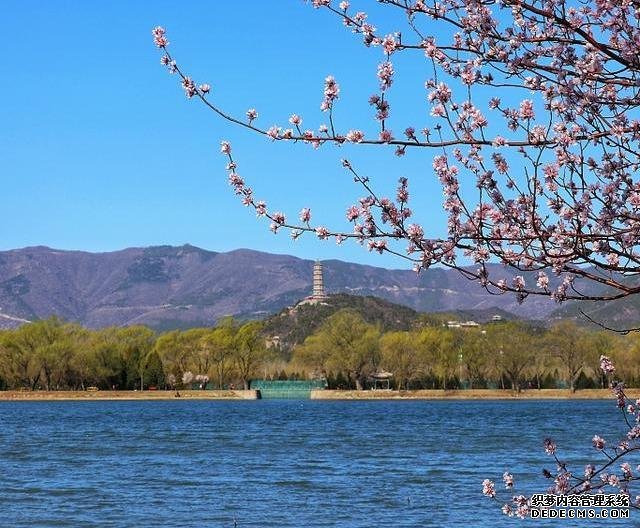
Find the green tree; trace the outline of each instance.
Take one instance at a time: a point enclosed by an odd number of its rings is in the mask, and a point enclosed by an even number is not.
[[[490,371],[492,360],[488,342],[485,334],[473,330],[463,333],[460,345],[461,360],[466,370],[471,390],[480,383],[486,381]]]
[[[202,353],[206,353],[208,356],[213,376],[217,383],[218,388],[222,389],[233,367],[233,363],[236,343],[235,337],[238,330],[237,323],[231,318],[225,318],[219,323],[217,327],[209,331],[202,337],[201,342]]]
[[[586,365],[592,352],[588,339],[584,339],[585,332],[581,329],[572,321],[562,321],[555,324],[547,333],[544,339],[545,348],[549,351],[551,355],[557,359],[565,374],[565,378],[572,392],[576,391],[576,381],[580,373]]]
[[[311,371],[313,377],[327,376],[327,365],[332,352],[326,336],[321,332],[317,332],[307,337],[301,345],[297,345],[294,349],[291,363],[294,366],[302,369]]]
[[[445,328],[439,327],[424,327],[419,333],[418,338],[423,354],[423,359],[427,372],[434,374],[440,379],[442,390],[448,389],[448,381],[456,376],[456,370],[460,364],[460,347],[462,339],[460,332]]]
[[[493,347],[493,353],[495,358],[497,370],[500,376],[506,376],[510,382],[512,387],[515,391],[520,392],[525,377],[525,373],[534,356],[535,338],[533,329],[521,323],[513,322],[492,325],[487,331],[487,340]]]
[[[182,332],[175,330],[163,334],[158,337],[155,342],[154,349],[163,363],[164,371],[180,385],[183,374],[190,369],[191,359],[191,354],[193,350],[191,344],[187,343]]]
[[[357,390],[362,390],[367,375],[375,369],[379,359],[379,342],[380,333],[377,327],[367,323],[358,313],[349,309],[342,309],[328,318],[315,333],[307,338],[298,354],[299,359],[310,362],[316,366],[321,365],[323,372],[332,371],[347,373],[355,385]]]
[[[97,331],[91,332],[75,356],[73,363],[74,372],[78,378],[78,386],[85,388],[88,384],[104,388],[120,387],[124,367],[118,339],[119,328],[107,328]]]
[[[211,367],[211,359],[209,351],[205,345],[206,343],[205,337],[211,330],[207,328],[193,328],[180,333],[180,345],[183,349],[187,361],[188,369],[197,375],[208,375]]]
[[[34,391],[43,378],[43,361],[46,367],[46,384],[50,389],[51,375],[54,368],[55,357],[52,353],[52,348],[61,334],[61,321],[57,317],[24,325],[13,331],[3,335],[3,342],[0,346],[6,356],[5,369],[5,376],[13,386],[26,387]]]
[[[154,347],[156,339],[153,331],[146,327],[142,326],[133,326],[116,330],[115,335],[120,353],[123,368],[121,372],[121,386],[130,389],[138,388],[143,389],[144,385],[144,369],[146,365],[147,357]]]
[[[233,357],[235,369],[243,384],[245,390],[249,388],[249,381],[255,374],[260,365],[267,359],[268,353],[265,345],[265,341],[262,335],[263,322],[253,321],[245,324],[240,328],[235,336],[235,344],[233,348]]]
[[[150,386],[161,387],[165,385],[165,375],[162,362],[157,352],[152,349],[147,355],[143,363],[142,369],[143,373],[142,378],[146,387]]]
[[[398,390],[407,389],[409,382],[418,377],[420,366],[420,360],[417,341],[415,333],[405,332],[388,332],[382,336],[380,340],[381,362],[382,366],[393,373],[396,386]]]

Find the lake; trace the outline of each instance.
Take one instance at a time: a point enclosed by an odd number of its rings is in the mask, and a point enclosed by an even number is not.
[[[516,476],[516,490],[544,492],[548,484],[541,474],[543,466],[553,470],[552,458],[545,456],[541,441],[548,435],[558,440],[559,452],[581,473],[585,463],[602,460],[590,444],[595,433],[614,441],[624,432],[614,401],[277,401],[174,401],[42,402],[0,402],[0,526],[58,527],[131,526],[263,527],[480,526],[573,526],[569,521],[520,521],[503,516],[498,505],[481,496],[482,480],[489,477],[503,490],[501,475],[508,468]],[[575,521],[575,526],[630,526],[640,522],[633,512],[629,521]]]

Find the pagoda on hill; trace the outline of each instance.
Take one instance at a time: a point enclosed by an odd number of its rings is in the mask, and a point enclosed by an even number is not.
[[[298,305],[311,304],[315,304],[325,302],[329,297],[325,294],[322,265],[320,261],[315,261],[313,269],[313,281],[312,294],[298,303]]]

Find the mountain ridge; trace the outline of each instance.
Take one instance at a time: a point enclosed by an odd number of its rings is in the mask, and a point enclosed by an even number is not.
[[[313,261],[289,255],[273,254],[245,248],[224,252],[213,251],[186,244],[128,248],[106,252],[91,252],[79,250],[60,250],[43,246],[33,246],[0,252],[0,313],[13,318],[29,320],[45,318],[53,315],[94,328],[115,325],[145,324],[157,329],[180,328],[211,325],[224,316],[231,315],[241,318],[261,318],[294,304],[311,293]],[[557,306],[546,298],[531,297],[520,305],[513,294],[490,295],[480,286],[452,270],[434,268],[418,273],[405,269],[390,269],[332,259],[323,261],[324,281],[328,293],[343,293],[375,296],[422,312],[500,309],[524,318],[540,319],[551,315]],[[511,281],[516,272],[495,264],[488,267],[491,273]],[[0,326],[11,326],[12,320],[0,316]]]

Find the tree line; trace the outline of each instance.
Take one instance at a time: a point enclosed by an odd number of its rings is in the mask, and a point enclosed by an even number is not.
[[[570,321],[560,321],[546,328],[521,322],[494,322],[475,329],[454,328],[426,319],[407,331],[382,331],[379,325],[368,323],[354,310],[342,309],[329,317],[301,343],[289,349],[269,345],[262,321],[239,322],[228,317],[213,327],[157,333],[145,326],[92,330],[54,318],[47,319],[0,332],[0,389],[82,390],[91,387],[110,389],[249,388],[251,378],[292,379],[326,378],[330,388],[365,389],[373,374],[386,371],[392,373],[391,386],[396,389],[502,388],[511,389],[566,387],[572,389],[605,387],[606,381],[599,372],[599,359],[602,354],[614,357],[628,386],[640,386],[640,343],[634,335],[622,336],[583,328]]]
[[[0,331],[0,388],[10,389],[81,390],[91,387],[126,390],[156,388],[168,389],[198,386],[225,388],[236,384],[247,389],[259,365],[271,363],[273,354],[267,349],[261,332],[262,322],[253,321],[242,324],[227,318],[212,328],[198,328],[182,331],[177,330],[159,334],[144,326],[90,330],[73,323],[65,323],[55,317],[21,326],[17,329]]]

